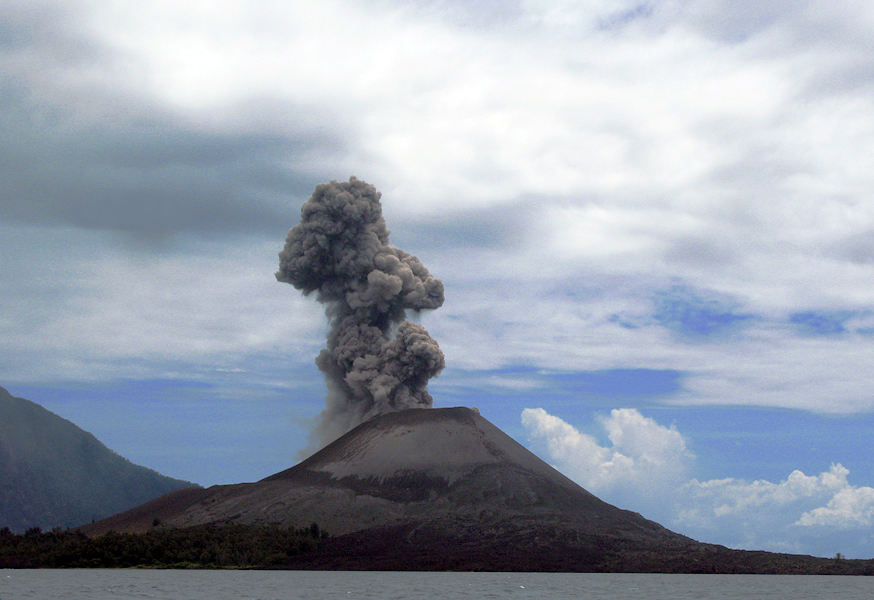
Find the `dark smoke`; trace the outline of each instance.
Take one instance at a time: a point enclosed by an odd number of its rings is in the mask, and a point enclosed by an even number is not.
[[[406,320],[406,310],[418,311],[439,308],[445,299],[442,281],[433,277],[417,258],[391,245],[380,202],[381,194],[371,185],[352,177],[349,181],[320,184],[301,209],[301,222],[289,231],[284,249],[280,253],[280,268],[276,275],[277,281],[289,283],[307,295],[316,291],[318,300],[327,305],[326,313],[330,320],[327,346],[315,360],[328,384],[327,405],[316,433],[323,446],[375,414],[410,408],[431,407],[432,399],[426,388],[429,379],[437,375],[445,365],[443,352],[423,327]]]

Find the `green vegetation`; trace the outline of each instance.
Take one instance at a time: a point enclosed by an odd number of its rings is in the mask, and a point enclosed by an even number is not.
[[[157,529],[141,534],[118,533],[112,532],[92,539],[77,531],[57,529],[43,533],[37,526],[18,536],[5,527],[0,530],[0,568],[119,568],[140,567],[163,568],[248,568],[284,565],[293,556],[315,549],[320,540],[328,536],[314,523],[307,528],[283,529],[276,527],[241,525],[202,526],[182,529]]]

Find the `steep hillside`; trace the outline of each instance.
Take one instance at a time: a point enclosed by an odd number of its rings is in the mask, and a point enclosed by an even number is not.
[[[123,511],[180,488],[190,487],[195,484],[166,477],[152,470],[134,464],[111,451],[93,436],[70,422],[27,400],[13,397],[7,390],[0,388],[0,527],[8,527],[16,533],[35,526],[43,528],[78,526]]]

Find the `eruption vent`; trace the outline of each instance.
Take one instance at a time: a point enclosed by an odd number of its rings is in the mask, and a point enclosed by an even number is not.
[[[445,360],[439,346],[422,326],[406,320],[406,310],[436,309],[444,303],[443,283],[432,276],[416,257],[390,245],[389,234],[381,209],[380,194],[373,186],[353,177],[347,182],[334,181],[318,185],[301,210],[301,222],[289,231],[284,249],[279,254],[280,268],[276,275],[277,281],[289,283],[306,295],[317,291],[317,299],[325,305],[330,324],[326,348],[317,356],[316,363],[325,376],[328,388],[327,403],[316,433],[323,446],[375,414],[411,408],[431,408],[432,398],[427,391],[427,382],[444,368]]]

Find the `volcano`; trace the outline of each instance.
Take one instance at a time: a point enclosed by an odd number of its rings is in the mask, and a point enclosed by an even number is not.
[[[302,527],[315,523],[331,536],[315,554],[302,556],[296,567],[346,569],[599,570],[633,555],[661,559],[710,546],[688,539],[636,514],[604,503],[531,453],[471,408],[411,409],[374,416],[301,463],[258,482],[178,490],[133,509],[80,528],[86,535],[100,535],[110,531],[140,533],[156,528],[177,528],[226,523]]]
[[[442,409],[410,409],[374,416],[298,465],[257,482],[178,490],[128,511],[79,528],[86,535],[97,536],[110,532],[144,533],[157,529],[234,523],[299,528],[316,524],[329,535],[315,551],[296,556],[287,568],[333,570],[401,570],[722,573],[839,574],[874,574],[874,561],[841,560],[733,549],[694,541],[630,511],[607,504],[552,468],[472,409],[459,407]]]

